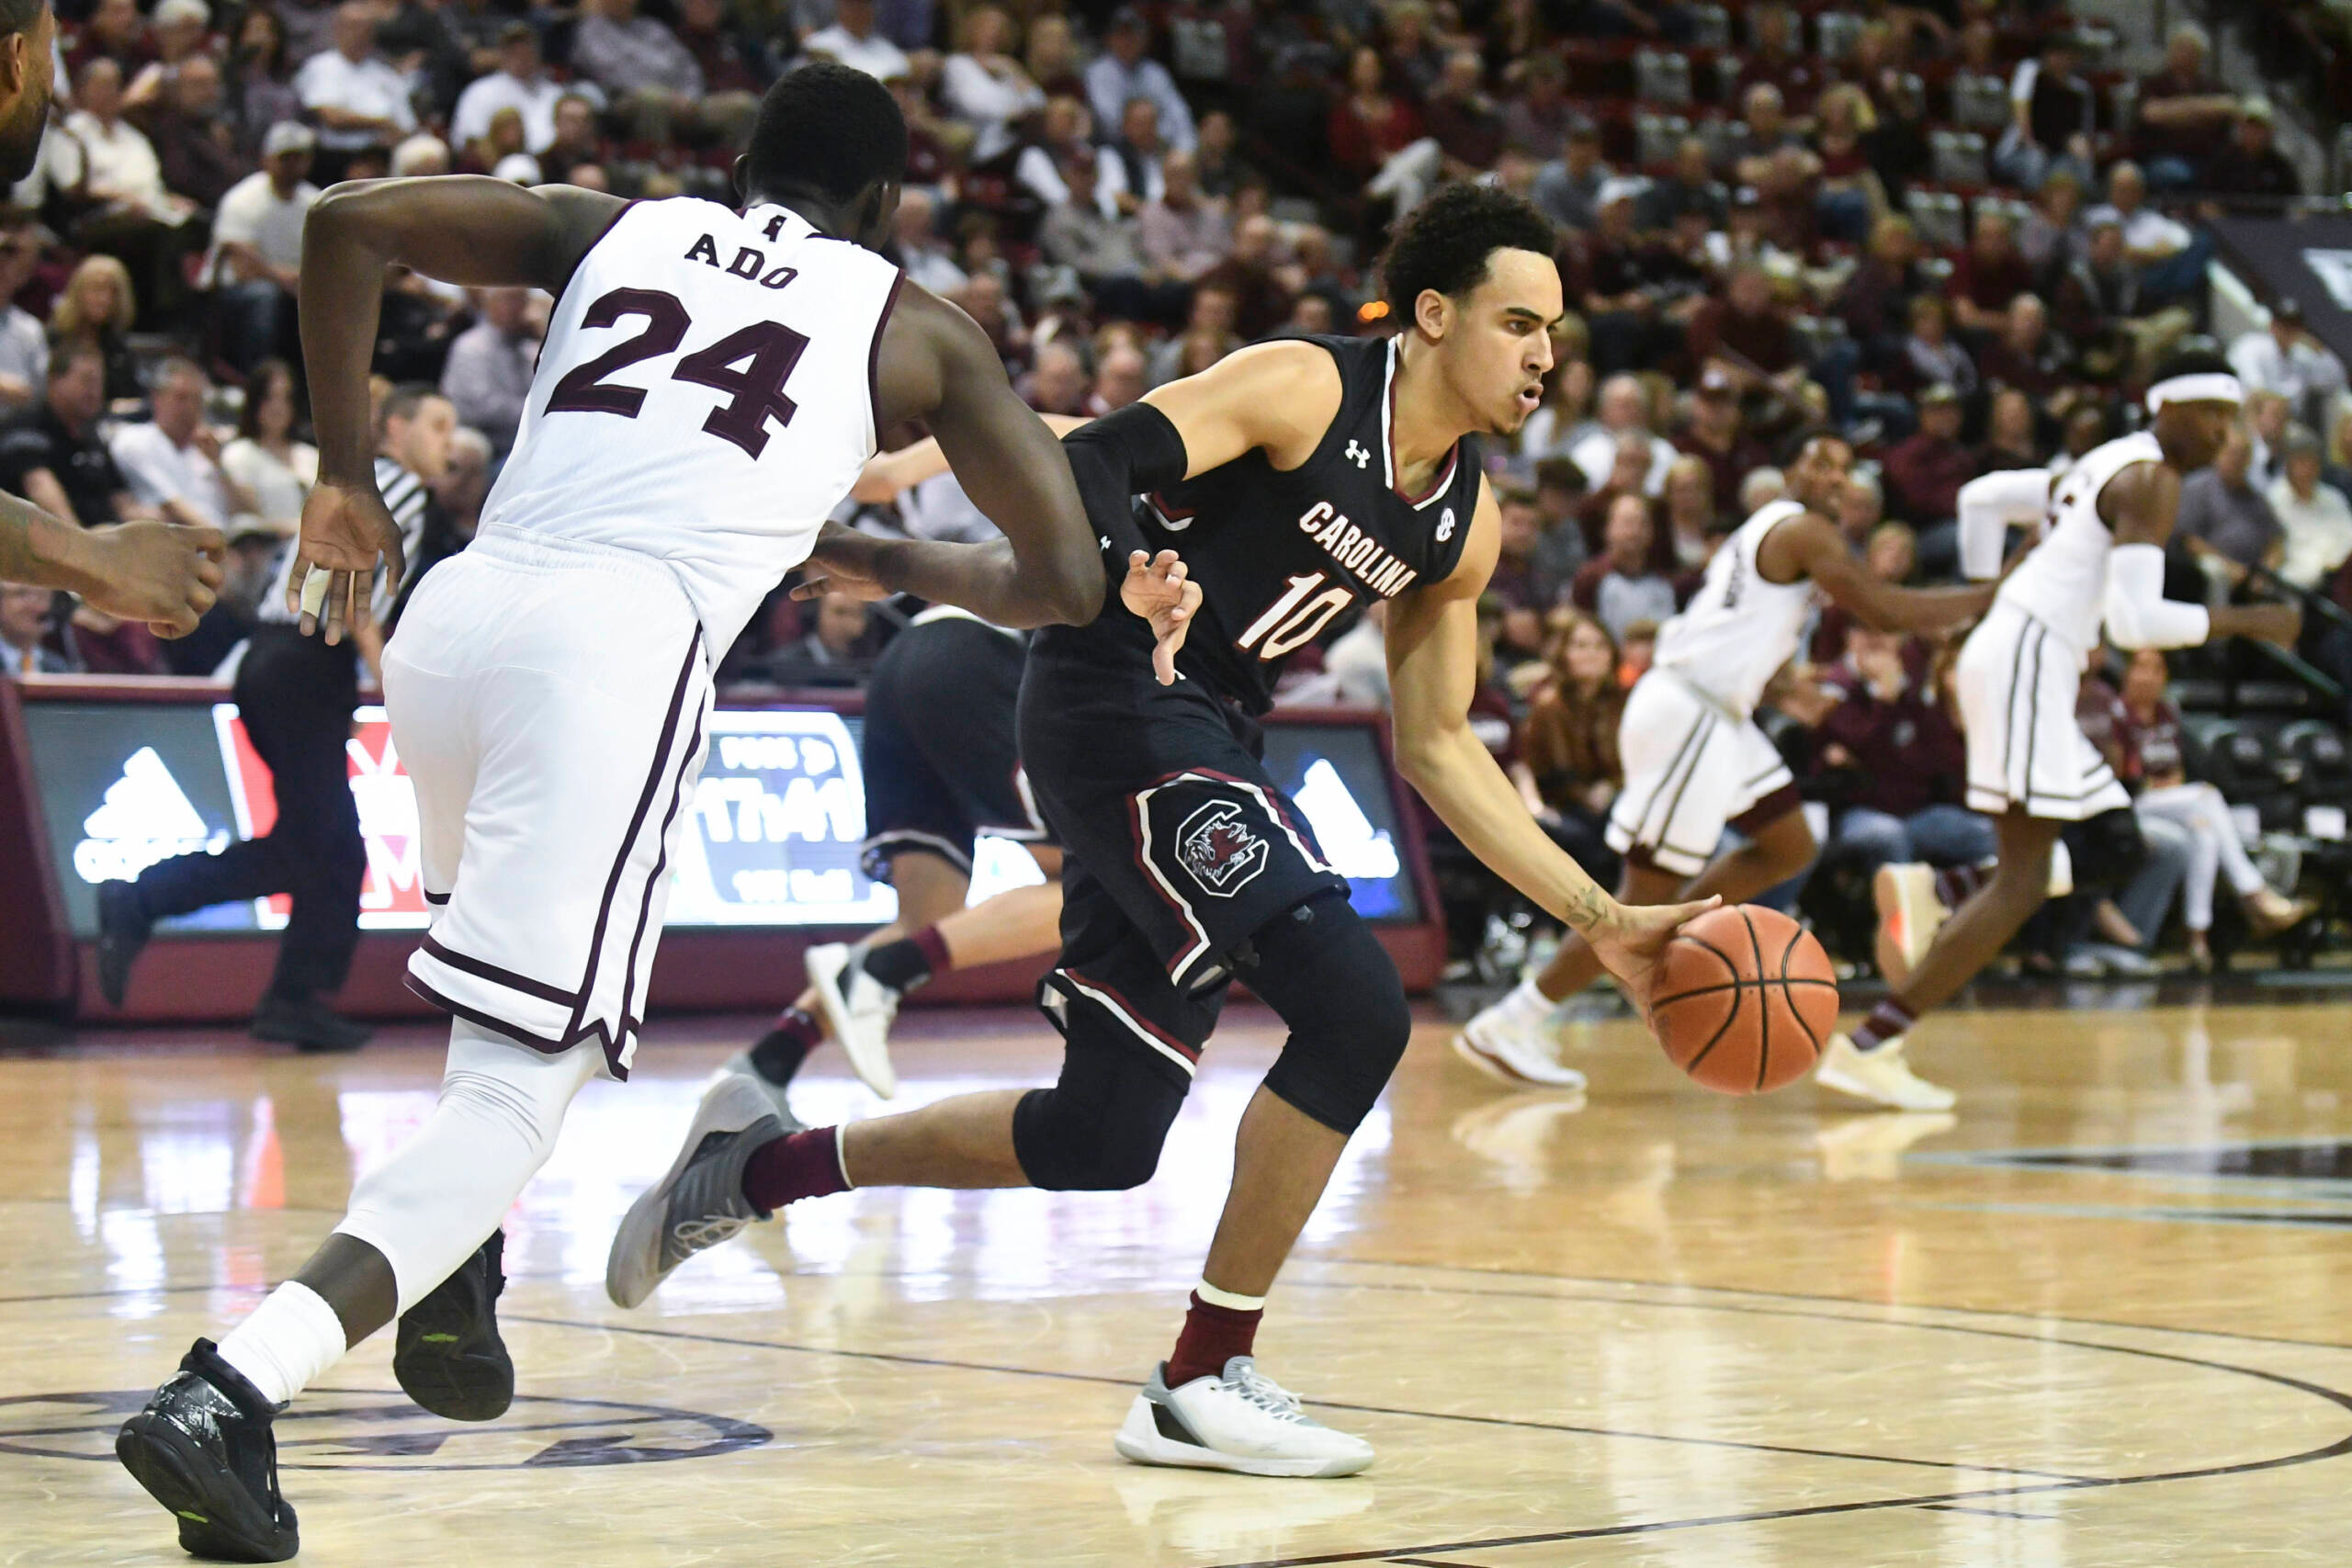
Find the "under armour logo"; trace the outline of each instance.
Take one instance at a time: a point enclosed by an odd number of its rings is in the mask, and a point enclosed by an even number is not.
[[[1368,466],[1370,453],[1354,439],[1351,439],[1344,451],[1343,456],[1354,463],[1361,471]]]
[[[1439,525],[1435,535],[1436,542],[1442,543],[1448,542],[1454,533],[1456,520],[1454,509],[1449,507],[1442,510]]]
[[[1109,536],[1103,536],[1099,538],[1099,548],[1105,551],[1112,549],[1113,542]]]

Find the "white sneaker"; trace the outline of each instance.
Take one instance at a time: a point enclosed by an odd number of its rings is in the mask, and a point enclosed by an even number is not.
[[[1881,973],[1890,987],[1901,987],[1924,955],[1949,913],[1937,895],[1934,868],[1921,863],[1892,863],[1881,866],[1873,877],[1872,893],[1880,921],[1875,951]]]
[[[1475,1015],[1453,1038],[1453,1050],[1466,1062],[1489,1076],[1516,1087],[1534,1086],[1581,1092],[1588,1087],[1586,1076],[1557,1060],[1558,1043],[1547,1018],[1524,1006],[1517,991]]]
[[[1156,1367],[1115,1437],[1114,1449],[1121,1457],[1137,1464],[1220,1470],[1261,1476],[1314,1478],[1352,1475],[1372,1464],[1374,1450],[1363,1439],[1329,1428],[1303,1416],[1300,1400],[1256,1371],[1252,1357],[1236,1357],[1227,1361],[1222,1375],[1199,1377],[1172,1391],[1164,1384],[1165,1363]]]
[[[816,993],[835,1041],[840,1044],[859,1078],[880,1098],[894,1098],[899,1081],[888,1050],[888,1036],[900,1000],[900,993],[876,981],[862,966],[863,945],[822,944],[808,949],[803,961],[808,980]]]
[[[1817,1061],[1815,1078],[1822,1087],[1886,1107],[1911,1111],[1939,1111],[1951,1109],[1957,1100],[1952,1091],[1915,1076],[1903,1058],[1903,1040],[1895,1039],[1867,1054],[1857,1050],[1849,1035],[1842,1031],[1835,1032]]]

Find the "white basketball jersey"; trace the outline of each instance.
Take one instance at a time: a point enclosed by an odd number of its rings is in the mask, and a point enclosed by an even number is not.
[[[873,402],[880,335],[902,280],[899,268],[875,253],[819,233],[801,216],[771,203],[741,214],[694,197],[633,203],[583,257],[554,310],[514,451],[484,507],[484,522],[638,551],[667,562],[695,604],[713,655],[728,648],[766,593],[808,555],[820,527],[877,448]]]
[[[1757,564],[1759,548],[1774,526],[1806,511],[1801,502],[1784,499],[1762,506],[1720,547],[1708,566],[1703,583],[1686,608],[1660,627],[1654,663],[1673,672],[1723,705],[1745,716],[1751,714],[1772,675],[1796,653],[1811,604],[1813,586],[1808,579],[1783,585],[1766,581]]]
[[[2085,659],[2100,642],[2109,551],[2113,545],[2111,530],[2098,513],[2098,498],[2108,482],[2124,468],[2139,463],[2165,461],[2155,436],[2144,432],[2103,444],[2078,460],[2059,482],[2052,502],[2052,519],[2043,537],[1997,590],[1996,603],[2007,604],[2062,637]]]

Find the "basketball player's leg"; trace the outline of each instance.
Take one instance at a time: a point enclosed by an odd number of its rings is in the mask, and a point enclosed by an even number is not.
[[[470,1419],[498,1414],[511,1395],[512,1369],[495,1330],[498,1221],[546,1158],[577,1089],[608,1064],[624,1072],[666,898],[665,869],[700,757],[709,679],[693,612],[664,571],[561,573],[565,592],[468,555],[439,568],[414,600],[385,659],[387,704],[402,759],[417,778],[427,891],[444,895],[427,941],[411,960],[411,985],[455,1015],[442,1095],[418,1136],[360,1181],[336,1235],[216,1348],[199,1340],[174,1378],[124,1429],[117,1452],[143,1485],[184,1519],[183,1543],[216,1554],[272,1561],[294,1548],[293,1517],[276,1491],[272,1415],[355,1343],[413,1311],[440,1311],[455,1330],[420,1348],[405,1333],[393,1362],[404,1388],[431,1411]],[[624,646],[608,634],[618,624],[642,627],[646,642]]]

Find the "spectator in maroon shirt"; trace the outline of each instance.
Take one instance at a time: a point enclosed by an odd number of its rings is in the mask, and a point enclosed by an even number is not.
[[[2191,185],[2198,166],[2230,129],[2238,110],[2238,100],[2210,73],[2210,39],[2203,28],[2193,22],[2183,22],[2172,28],[2165,67],[2139,84],[2134,152],[2153,189],[2168,192]]]
[[[2205,166],[2197,185],[2217,197],[2226,208],[2237,197],[2290,197],[2301,195],[2300,180],[2292,164],[2276,145],[2272,107],[2267,97],[2247,97],[2230,137]]]
[[[1974,864],[1994,855],[1997,845],[1992,819],[1960,805],[1957,792],[1965,770],[1965,749],[1959,731],[1928,683],[1926,653],[1916,638],[1856,626],[1848,636],[1848,655],[1825,681],[1840,699],[1816,729],[1817,759],[1825,768],[1849,772],[1854,783],[1849,804],[1837,816],[1825,860],[1853,866],[1865,875],[1888,863],[1923,862],[1939,866]]]
[[[1950,290],[1958,326],[1969,333],[1996,332],[2012,299],[2033,287],[2032,268],[2016,246],[2014,227],[2007,213],[1981,203],[1975,215],[1971,243],[1956,262]]]
[[[1438,142],[1447,177],[1454,179],[1474,179],[1493,166],[1502,149],[1505,135],[1502,118],[1483,86],[1484,63],[1476,51],[1463,49],[1447,55],[1444,72],[1423,108],[1422,122],[1426,132]]]
[[[746,57],[737,38],[729,28],[721,0],[681,0],[677,36],[702,70],[706,91],[711,94],[741,92],[755,95],[766,85]]]
[[[2037,294],[2021,293],[2011,301],[1998,331],[1979,351],[1976,367],[1985,386],[2017,389],[2040,403],[2068,382],[2075,366],[2072,344],[2050,329],[2047,309]]]
[[[1871,366],[1881,364],[1890,355],[1907,329],[1907,310],[1910,299],[1929,288],[1929,282],[1918,265],[1919,244],[1915,226],[1905,216],[1892,215],[1880,219],[1872,228],[1868,247],[1831,306]]]
[[[1388,159],[1422,135],[1421,119],[1410,101],[1388,90],[1388,73],[1378,51],[1367,46],[1357,49],[1351,60],[1347,94],[1335,102],[1329,113],[1327,135],[1332,164],[1354,183],[1367,182]]]
[[[1750,6],[1747,13],[1753,46],[1737,79],[1736,89],[1741,94],[1758,84],[1769,84],[1777,88],[1790,112],[1801,116],[1808,112],[1823,81],[1818,61],[1794,48],[1794,18],[1788,7],[1779,4]]]
[[[1711,299],[1695,312],[1685,333],[1685,349],[1702,374],[1711,360],[1720,361],[1742,391],[1764,391],[1763,379],[1770,378],[1783,393],[1794,393],[1804,382],[1807,371],[1795,331],[1775,297],[1771,282],[1760,265],[1747,262],[1733,268],[1722,297]]]
[[[1990,400],[1985,439],[1979,448],[1977,461],[1980,473],[2041,468],[2044,464],[2037,434],[2034,405],[2025,392],[2015,388],[2002,388]]]
[[[1689,423],[1673,440],[1679,450],[1700,459],[1708,469],[1716,515],[1733,519],[1739,517],[1739,488],[1747,472],[1764,461],[1766,455],[1759,445],[1744,437],[1738,391],[1731,374],[1718,367],[1704,371],[1690,399]]]
[[[1949,385],[1928,387],[1920,396],[1917,432],[1887,452],[1883,465],[1890,513],[1923,530],[1949,522],[1956,516],[1958,491],[1977,473],[1975,456],[1959,440],[1962,414],[1957,395]]]
[[[1272,219],[1261,213],[1242,220],[1236,229],[1231,253],[1224,262],[1197,279],[1196,288],[1226,289],[1237,302],[1235,330],[1248,342],[1272,333],[1290,314],[1292,295],[1277,272],[1279,231]]]
[[[1501,111],[1504,145],[1542,162],[1556,155],[1577,114],[1566,98],[1565,64],[1555,54],[1539,53],[1526,59],[1520,68],[1520,92]]]

